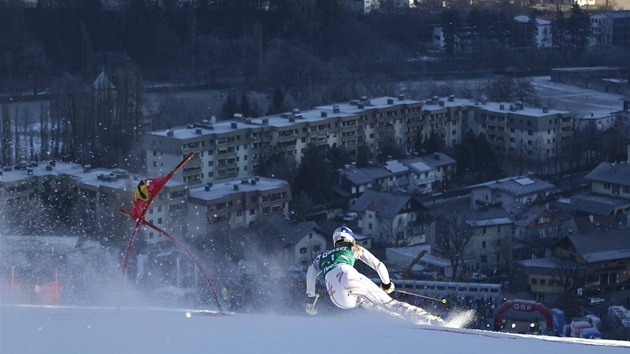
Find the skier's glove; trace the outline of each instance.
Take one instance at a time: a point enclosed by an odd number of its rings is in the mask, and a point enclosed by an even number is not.
[[[314,297],[317,295],[314,293],[307,292],[307,296],[310,298]]]
[[[385,284],[381,282],[381,287],[385,292],[389,294],[389,293],[393,292],[395,288],[394,284],[391,281],[387,284]]]

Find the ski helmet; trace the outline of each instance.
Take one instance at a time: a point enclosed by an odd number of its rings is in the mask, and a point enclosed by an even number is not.
[[[336,243],[335,244],[340,241],[349,242],[353,242],[355,238],[353,233],[351,229],[345,226],[341,226],[334,231],[333,236],[333,243]]]

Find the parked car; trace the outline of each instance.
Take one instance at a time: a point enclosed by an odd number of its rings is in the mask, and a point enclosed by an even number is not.
[[[590,297],[585,300],[587,300],[586,304],[590,306],[594,306],[602,304],[606,301],[605,299],[597,297]]]
[[[471,279],[475,281],[484,281],[488,280],[488,276],[484,274],[478,273],[472,273],[471,275]]]
[[[358,216],[358,214],[354,212],[349,212],[343,217],[343,221],[346,222],[351,222],[357,220]]]

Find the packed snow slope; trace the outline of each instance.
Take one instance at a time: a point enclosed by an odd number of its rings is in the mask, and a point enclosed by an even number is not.
[[[272,314],[232,314],[221,316],[191,311],[138,308],[123,308],[35,307],[4,305],[0,307],[0,354],[23,353],[89,353],[93,354],[130,353],[290,353],[457,353],[476,354],[499,353],[522,354],[543,353],[569,353],[573,354],[592,353],[630,353],[630,341],[592,340],[507,334],[488,331],[444,328],[413,324],[384,314],[367,312],[359,309],[312,316],[284,316]]]

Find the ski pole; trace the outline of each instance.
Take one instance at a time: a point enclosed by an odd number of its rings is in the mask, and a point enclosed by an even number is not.
[[[396,289],[393,291],[408,295],[415,296],[431,300],[440,302],[444,304],[446,304],[447,300],[445,298],[441,299],[431,297],[415,293],[403,290],[400,290]]]
[[[309,315],[313,315],[313,316],[317,314],[316,304],[319,297],[319,294],[315,294],[315,299],[312,304],[307,304],[306,307],[306,311]]]

